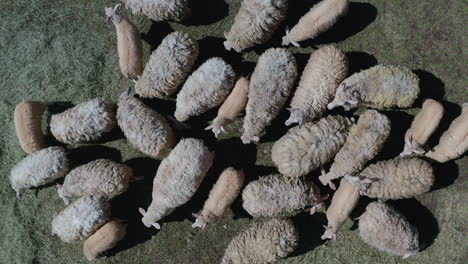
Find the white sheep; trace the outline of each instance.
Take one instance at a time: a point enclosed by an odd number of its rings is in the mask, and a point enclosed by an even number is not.
[[[30,154],[39,150],[43,149],[47,146],[44,141],[44,135],[42,129],[42,120],[44,112],[47,106],[46,104],[39,102],[27,101],[23,101],[17,105],[15,109],[14,116],[15,131],[21,147],[26,153]]]
[[[341,82],[346,77],[348,69],[348,61],[344,52],[333,46],[324,46],[316,51],[311,55],[307,64],[303,72],[298,86],[290,104],[290,117],[284,124],[288,126],[297,123],[301,125],[305,122],[314,120],[321,117],[327,110],[327,104],[331,102],[338,86]]]
[[[131,95],[130,89],[120,96],[117,112],[117,118],[118,124],[128,141],[135,147],[142,152],[153,157],[158,157],[164,155],[176,142],[176,138],[173,131],[168,122],[164,117]]]
[[[313,6],[298,22],[291,30],[287,29],[285,35],[282,40],[282,45],[287,45],[290,43],[297,47],[301,47],[298,42],[309,39],[313,39],[323,32],[329,29],[342,17],[347,13],[349,6],[349,0],[322,0],[322,1]]]
[[[193,72],[184,84],[181,90],[177,95],[175,117],[178,121],[183,122],[194,116],[199,115],[221,104],[226,99],[233,87],[235,79],[235,73],[232,67],[221,58],[215,57],[216,58],[211,58],[204,62],[198,69]]]
[[[116,117],[116,105],[112,102],[103,98],[96,98],[91,100],[81,103],[70,109],[58,114],[52,115],[50,123],[50,130],[54,137],[59,141],[66,144],[74,144],[91,142],[100,139],[105,134],[111,131],[117,126]]]
[[[130,8],[133,14],[138,15],[144,15],[152,20],[157,21],[164,21],[166,20],[179,22],[185,19],[189,16],[191,12],[189,6],[189,0],[122,0],[125,4],[127,8]]]
[[[226,40],[224,43],[226,50],[234,49],[236,52],[240,52],[245,49],[252,47],[257,44],[262,44],[269,40],[286,17],[288,6],[288,0],[243,0],[241,6],[229,31],[224,33]]]
[[[231,167],[224,170],[219,177],[216,183],[211,190],[202,210],[199,214],[192,214],[196,219],[192,227],[194,228],[198,227],[204,229],[208,223],[212,223],[217,221],[223,217],[228,209],[238,196],[243,186],[245,178],[245,173],[241,170],[237,170]]]
[[[246,113],[243,123],[243,133],[241,137],[243,143],[247,144],[253,141],[258,142],[265,129],[279,113],[284,106],[293,87],[297,74],[297,67],[295,58],[288,50],[281,48],[270,48],[263,53],[259,58],[250,82],[248,100],[246,108]]]
[[[419,78],[410,70],[403,67],[378,65],[371,68],[352,75],[343,81],[337,89],[334,99],[327,107],[330,110],[336,107],[341,106],[348,110],[360,105],[379,109],[383,109],[393,107],[406,108],[411,106],[419,94]]]
[[[50,147],[33,153],[18,163],[11,171],[10,179],[12,188],[16,191],[17,198],[20,199],[22,190],[33,187],[44,185],[64,176],[69,172],[69,161],[66,155],[65,149],[61,147]]]
[[[142,75],[138,80],[135,87],[135,92],[142,97],[151,98],[164,98],[175,93],[181,84],[187,79],[198,56],[199,52],[198,42],[185,33],[181,32],[173,32],[165,37],[155,51],[151,55]]]
[[[210,168],[213,162],[214,156],[214,152],[210,152],[201,139],[187,138],[181,140],[165,159],[161,162],[153,182],[152,201],[146,212],[142,207],[138,209],[143,216],[142,221],[146,227],[154,227],[160,230],[160,225],[157,223],[160,219],[169,214],[176,208],[186,203],[194,194]]]
[[[72,203],[53,218],[51,235],[58,235],[63,242],[70,243],[85,239],[88,237],[100,227],[108,221],[110,216],[110,205],[104,198],[95,196],[84,196]]]
[[[123,220],[116,219],[108,222],[101,227],[93,234],[87,238],[83,245],[83,251],[86,258],[90,261],[96,260],[101,257],[104,252],[115,247],[119,241],[120,241],[126,236],[127,230],[127,225]]]

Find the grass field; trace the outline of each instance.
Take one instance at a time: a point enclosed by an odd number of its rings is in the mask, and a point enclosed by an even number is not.
[[[53,263],[87,263],[82,253],[82,244],[64,244],[58,238],[49,236],[52,216],[64,208],[53,184],[25,192],[21,201],[17,201],[8,179],[11,168],[25,156],[15,136],[13,117],[14,106],[24,99],[49,102],[47,117],[80,102],[99,96],[117,100],[119,94],[132,84],[120,74],[116,49],[116,37],[113,25],[105,22],[104,7],[114,5],[115,1],[91,0],[1,0],[0,5],[0,77],[2,89],[0,96],[0,178],[0,264]],[[151,199],[152,183],[159,161],[145,156],[131,147],[117,130],[99,144],[68,147],[72,162],[75,167],[97,158],[109,158],[129,164],[137,175],[146,177],[144,181],[133,184],[129,191],[113,201],[113,215],[129,219],[128,236],[102,263],[218,263],[232,237],[252,221],[237,200],[225,220],[210,226],[205,233],[191,228],[191,213],[200,210],[211,186],[224,168],[231,165],[244,168],[250,180],[275,171],[270,156],[271,144],[285,133],[284,121],[287,116],[285,109],[257,145],[242,145],[237,132],[217,140],[202,129],[217,113],[212,111],[190,122],[193,129],[179,135],[202,137],[216,152],[215,165],[192,200],[162,220],[162,230],[148,229],[141,224],[137,207],[147,207]],[[434,98],[442,102],[446,110],[442,125],[431,140],[432,146],[460,111],[459,103],[468,101],[468,84],[466,76],[467,50],[467,17],[468,5],[466,0],[377,0],[352,2],[349,15],[331,30],[315,40],[303,43],[306,48],[291,48],[302,70],[310,52],[324,44],[333,43],[348,52],[352,73],[379,63],[404,65],[414,70],[421,79],[421,98]],[[349,219],[335,241],[322,242],[320,238],[326,219],[323,213],[310,216],[304,213],[293,218],[301,236],[300,248],[281,263],[409,263],[426,264],[468,263],[468,159],[466,155],[456,161],[434,165],[437,180],[432,191],[416,198],[391,202],[419,228],[425,249],[406,260],[377,251],[360,240],[355,224]],[[240,4],[240,0],[193,0],[193,18],[184,25],[173,23],[155,23],[144,17],[129,16],[140,28],[144,41],[145,61],[166,34],[174,30],[186,31],[200,41],[201,54],[197,64],[212,56],[221,56],[233,66],[238,74],[246,75],[250,73],[259,54],[271,46],[278,46],[284,31],[284,25],[271,41],[241,55],[225,51],[222,45],[224,31],[228,30]],[[391,138],[376,160],[391,159],[402,150],[404,134],[423,99],[407,111],[385,111],[392,122]],[[316,0],[291,0],[287,24],[293,26]],[[173,114],[174,101],[145,100],[148,104],[164,114]],[[363,198],[352,216],[358,217],[369,201]],[[56,144],[52,138],[48,132],[49,143]],[[233,127],[242,124],[239,119]]]

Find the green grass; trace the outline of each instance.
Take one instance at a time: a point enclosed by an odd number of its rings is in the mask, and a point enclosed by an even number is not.
[[[66,107],[99,96],[116,99],[131,83],[121,75],[118,64],[114,26],[104,21],[104,7],[114,4],[103,0],[1,0],[0,5],[0,76],[2,87],[0,98],[1,129],[0,146],[1,177],[0,194],[0,263],[87,263],[82,253],[82,244],[64,244],[58,238],[49,236],[52,216],[64,208],[53,185],[27,191],[21,201],[17,201],[9,183],[9,172],[14,165],[26,156],[21,150],[14,131],[13,114],[15,105],[23,100],[38,100],[50,103],[49,115]],[[422,97],[430,97],[442,101],[446,109],[446,117],[432,144],[460,111],[459,104],[468,100],[466,70],[467,0],[391,0],[370,0],[352,4],[350,15],[334,29],[317,40],[305,43],[309,48],[291,48],[302,68],[314,47],[333,42],[349,54],[352,72],[378,63],[404,65],[416,71],[421,78]],[[215,115],[214,110],[192,122],[194,129],[181,135],[203,137],[217,153],[216,164],[193,199],[164,220],[162,230],[147,229],[141,226],[137,208],[148,206],[151,198],[151,182],[160,161],[146,157],[129,146],[117,132],[100,146],[89,145],[69,147],[73,164],[78,165],[96,158],[105,157],[124,162],[132,166],[137,174],[145,177],[145,181],[134,184],[128,192],[113,202],[114,215],[129,219],[129,235],[108,258],[99,263],[218,263],[231,238],[251,221],[242,210],[240,202],[236,202],[226,219],[209,227],[205,233],[190,227],[191,213],[200,210],[211,186],[223,168],[232,165],[244,168],[250,179],[275,171],[269,155],[272,143],[286,131],[282,125],[287,114],[283,112],[259,145],[242,145],[236,134],[225,137],[216,143],[208,133],[197,132]],[[378,251],[361,242],[351,220],[346,223],[335,242],[319,240],[326,217],[322,213],[312,216],[302,214],[294,218],[301,235],[301,246],[293,255],[280,263],[466,263],[468,256],[468,207],[466,201],[468,170],[468,159],[466,155],[456,161],[441,165],[434,165],[437,179],[434,190],[417,198],[392,202],[420,229],[422,238],[428,247],[423,251],[405,260]],[[166,34],[173,30],[183,30],[200,40],[201,58],[198,63],[211,56],[221,56],[234,66],[238,74],[249,75],[259,54],[269,46],[277,46],[285,28],[280,29],[271,42],[241,55],[225,52],[222,45],[223,31],[228,30],[241,0],[215,0],[195,1],[207,5],[195,7],[191,25],[154,23],[143,17],[130,16],[144,35],[145,60]],[[404,133],[418,109],[414,108],[407,111],[385,111],[392,121],[391,138],[377,159],[387,159],[396,156],[402,148]],[[288,25],[293,25],[315,0],[292,0]],[[175,109],[173,101],[147,101],[158,111],[169,113]],[[368,200],[363,199],[353,216],[359,216]],[[242,123],[238,120],[234,127]]]

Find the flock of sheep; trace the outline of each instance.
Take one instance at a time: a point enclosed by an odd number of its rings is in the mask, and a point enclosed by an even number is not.
[[[298,233],[289,217],[307,208],[311,214],[322,207],[325,199],[318,186],[304,176],[333,160],[329,171],[322,170],[320,182],[336,191],[326,212],[328,223],[321,239],[334,239],[341,226],[349,217],[362,195],[379,199],[368,206],[359,220],[359,234],[366,243],[383,251],[405,257],[415,254],[420,248],[417,230],[395,209],[385,204],[384,200],[410,198],[429,191],[434,181],[431,162],[445,162],[461,156],[468,148],[468,104],[464,103],[462,114],[455,119],[434,148],[426,153],[426,143],[445,112],[441,104],[431,99],[425,101],[404,138],[405,146],[400,158],[367,164],[380,152],[390,133],[390,120],[376,109],[411,107],[419,94],[419,79],[413,72],[403,67],[378,65],[347,77],[348,63],[345,53],[334,46],[324,46],[312,53],[293,95],[289,108],[290,116],[285,125],[297,124],[273,145],[271,157],[279,172],[250,182],[244,187],[246,180],[242,169],[226,168],[215,183],[201,212],[192,215],[196,218],[193,227],[204,228],[220,219],[242,192],[243,208],[252,216],[264,218],[233,238],[221,263],[269,263],[288,256],[298,245]],[[210,58],[192,73],[199,51],[198,42],[183,32],[174,32],[165,37],[143,69],[141,42],[138,29],[121,11],[121,4],[104,12],[116,28],[119,60],[122,73],[135,83],[135,92],[142,98],[164,98],[178,92],[174,117],[181,123],[220,105],[218,115],[207,129],[213,131],[216,137],[245,110],[241,140],[245,144],[258,141],[286,103],[298,75],[295,57],[286,48],[270,48],[261,55],[249,80],[243,77],[236,80],[235,70],[221,58]],[[128,166],[106,159],[99,159],[75,168],[70,168],[65,147],[46,146],[41,126],[46,104],[38,102],[21,102],[16,108],[14,117],[17,136],[23,150],[29,155],[11,170],[11,184],[19,199],[23,189],[44,185],[64,176],[63,184],[57,184],[58,195],[68,206],[54,217],[51,232],[65,242],[84,241],[84,253],[89,260],[95,259],[126,236],[125,221],[111,218],[108,200],[126,191],[131,181],[139,180]],[[130,144],[143,153],[152,157],[165,157],[158,168],[153,184],[152,202],[146,210],[140,208],[143,224],[148,227],[162,228],[157,222],[191,199],[213,164],[215,154],[200,139],[186,138],[178,142],[170,123],[164,117],[135,97],[130,89],[121,94],[118,103],[97,97],[51,117],[50,132],[60,142],[71,145],[95,141],[118,126]],[[288,0],[244,0],[231,28],[226,34],[225,49],[238,52],[269,40],[286,17]],[[283,38],[283,45],[291,44],[299,46],[298,42],[315,37],[332,26],[348,9],[348,0],[324,0],[311,8]],[[181,21],[189,15],[188,0],[122,0],[134,14],[142,14],[156,21],[168,20]],[[327,110],[340,106],[347,110],[360,106],[370,107],[355,120],[341,115],[327,115]],[[341,178],[337,189],[333,181]]]

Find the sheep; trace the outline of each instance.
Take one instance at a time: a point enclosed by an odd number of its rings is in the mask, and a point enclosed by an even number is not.
[[[46,148],[46,145],[44,139],[44,135],[42,129],[42,120],[44,112],[47,106],[46,104],[40,102],[28,101],[23,101],[17,105],[14,112],[14,120],[16,135],[19,141],[21,147],[26,153],[30,154],[40,150]]]
[[[205,203],[202,211],[198,214],[192,214],[196,219],[192,227],[194,228],[198,227],[204,230],[207,224],[215,222],[222,218],[228,209],[238,196],[243,186],[245,178],[245,173],[241,170],[237,170],[231,167],[224,170],[210,192],[208,199]]]
[[[346,221],[356,206],[359,200],[360,195],[358,189],[353,186],[346,178],[342,178],[338,189],[334,194],[330,205],[326,212],[326,215],[328,223],[325,227],[325,231],[321,238],[323,240],[327,239],[331,239],[336,240],[336,234],[341,227]]]
[[[420,249],[419,242],[419,235],[418,231],[414,226],[410,224],[404,216],[393,208],[384,203],[378,202],[372,202],[366,207],[366,211],[359,217],[359,234],[365,243],[385,252],[400,256],[404,259],[417,253]]]
[[[390,134],[391,126],[390,120],[384,115],[375,110],[368,110],[359,117],[358,122],[350,128],[349,134],[343,146],[336,155],[328,173],[322,172],[323,175],[319,177],[319,179],[323,185],[329,184],[332,189],[336,189],[334,185],[331,181],[347,174],[353,174],[361,171],[369,160],[373,159],[381,150],[389,135]]]
[[[123,193],[128,189],[130,180],[135,180],[131,167],[106,159],[99,159],[75,168],[66,175],[63,185],[58,184],[57,189],[59,196],[67,206],[69,203],[69,198],[75,197],[79,197],[87,195],[98,195],[110,200],[114,197]]]
[[[434,181],[434,176],[432,167],[428,162],[418,158],[409,158],[407,159],[396,159],[378,162],[369,166],[359,173],[357,177],[345,174],[345,176],[355,187],[359,189],[360,194],[373,198],[377,198],[381,200],[410,198],[429,191]]]
[[[106,133],[112,131],[117,125],[115,113],[116,105],[112,102],[103,98],[97,98],[81,103],[72,108],[61,113],[52,115],[50,123],[50,129],[53,136],[59,141],[66,144],[74,144],[85,143],[98,140]]]
[[[142,47],[142,43],[140,38],[140,34],[137,28],[126,16],[121,13],[121,4],[117,4],[114,8],[105,8],[105,12],[108,21],[112,21],[116,29],[117,39],[117,48],[119,59],[119,64],[122,74],[127,78],[135,82],[138,80],[139,76],[143,73],[142,58],[143,54]]]
[[[459,157],[465,153],[468,149],[468,103],[463,103],[462,108],[462,112],[460,116],[453,120],[448,129],[444,132],[439,141],[438,145],[431,151],[426,154],[426,156],[438,162],[442,163]]]
[[[419,79],[416,74],[404,67],[378,65],[371,68],[352,75],[343,81],[338,87],[334,100],[326,106],[330,110],[339,106],[343,106],[345,110],[349,110],[359,105],[380,109],[395,107],[406,108],[411,106],[419,94]]]
[[[17,198],[20,199],[22,190],[33,187],[44,185],[64,176],[69,172],[69,161],[66,155],[65,149],[61,147],[48,147],[32,154],[20,161],[11,171],[10,179],[12,188],[16,191]]]
[[[154,157],[158,157],[164,155],[176,142],[176,138],[172,129],[166,119],[161,115],[147,106],[139,100],[132,96],[130,88],[120,96],[117,112],[117,118],[118,124],[128,141],[137,149],[147,155]]]
[[[152,20],[157,21],[164,21],[168,20],[171,21],[180,22],[190,16],[191,12],[189,5],[189,0],[122,0],[123,3],[125,3],[126,7],[131,9],[132,13],[135,15],[144,15]]]
[[[295,59],[288,50],[280,48],[270,48],[263,53],[259,58],[251,79],[249,88],[248,101],[246,108],[246,113],[243,123],[243,133],[241,137],[243,143],[248,144],[253,141],[258,142],[261,135],[265,129],[279,113],[285,104],[292,89],[297,75],[297,67]]]
[[[349,0],[323,0],[312,7],[309,12],[302,16],[296,25],[290,30],[286,28],[286,34],[282,39],[282,45],[286,46],[290,43],[297,47],[301,47],[298,42],[309,39],[313,39],[323,32],[327,31],[329,29],[342,17],[348,12],[349,6]]]
[[[249,88],[250,81],[242,76],[236,83],[232,91],[225,101],[221,106],[218,111],[217,117],[213,120],[211,125],[205,128],[205,130],[212,130],[217,139],[221,132],[227,133],[224,126],[229,124],[233,122],[240,114],[244,110],[247,103],[248,98]]]
[[[245,230],[236,235],[229,244],[222,259],[221,264],[248,264],[271,263],[275,263],[279,260],[286,257],[298,247],[299,239],[298,233],[294,226],[293,222],[289,219],[285,218],[273,218],[263,222],[256,222],[252,224]]]
[[[328,103],[332,100],[338,86],[347,75],[348,67],[348,62],[345,53],[339,49],[333,46],[324,46],[316,51],[311,55],[307,64],[303,72],[298,86],[290,104],[290,117],[285,123],[286,127],[295,123],[301,125],[307,121],[312,121],[320,117],[326,112]]]
[[[235,75],[233,68],[222,59],[223,58],[215,57],[207,60],[195,71],[190,76],[184,84],[180,92],[178,93],[176,103],[176,109],[174,115],[179,122],[183,122],[194,116],[199,115],[221,104],[229,94],[234,85]]]
[[[185,33],[181,32],[173,32],[164,38],[159,46],[152,54],[144,70],[135,87],[136,93],[142,97],[151,98],[158,98],[162,99],[175,93],[177,89],[187,78],[198,56],[199,52],[198,42]]]
[[[104,198],[96,196],[84,196],[72,203],[53,218],[51,235],[53,236],[58,235],[63,242],[69,243],[83,240],[87,238],[109,220],[110,214],[110,205]]]
[[[116,219],[108,222],[101,227],[93,234],[87,238],[83,245],[83,251],[86,258],[90,261],[96,260],[101,257],[104,252],[115,247],[119,241],[120,241],[126,236],[127,230],[126,231],[127,225],[123,220]]]
[[[286,17],[288,6],[288,0],[243,0],[241,6],[229,31],[224,33],[226,40],[223,44],[226,50],[234,49],[237,52],[250,48],[257,44],[262,44],[269,40]]]
[[[438,102],[431,99],[426,99],[423,104],[421,111],[417,114],[412,123],[410,128],[406,131],[405,136],[405,142],[404,149],[400,156],[405,156],[410,155],[414,153],[419,154],[424,154],[425,152],[424,147],[429,138],[432,134],[437,128],[441,119],[442,119],[444,113],[444,109],[442,105]]]
[[[265,217],[292,216],[298,213],[305,208],[309,208],[312,215],[318,209],[323,207],[322,203],[325,198],[321,197],[319,188],[312,182],[299,178],[295,178],[287,179],[279,174],[272,174],[267,176],[262,177],[258,180],[250,182],[246,187],[242,193],[243,207],[248,213],[254,217]]]
[[[271,153],[272,160],[278,168],[279,172],[288,177],[301,177],[322,166],[333,158],[345,142],[351,125],[353,120],[342,116],[328,116],[316,122],[309,122],[300,127],[292,127],[284,136],[274,143]]]
[[[153,182],[153,186],[152,201],[147,211],[141,208],[138,209],[143,216],[142,221],[146,227],[154,227],[159,230],[161,226],[157,223],[160,219],[169,214],[177,207],[186,203],[192,197],[212,165],[214,157],[214,152],[210,152],[201,139],[187,138],[181,140],[165,159],[161,162]]]

